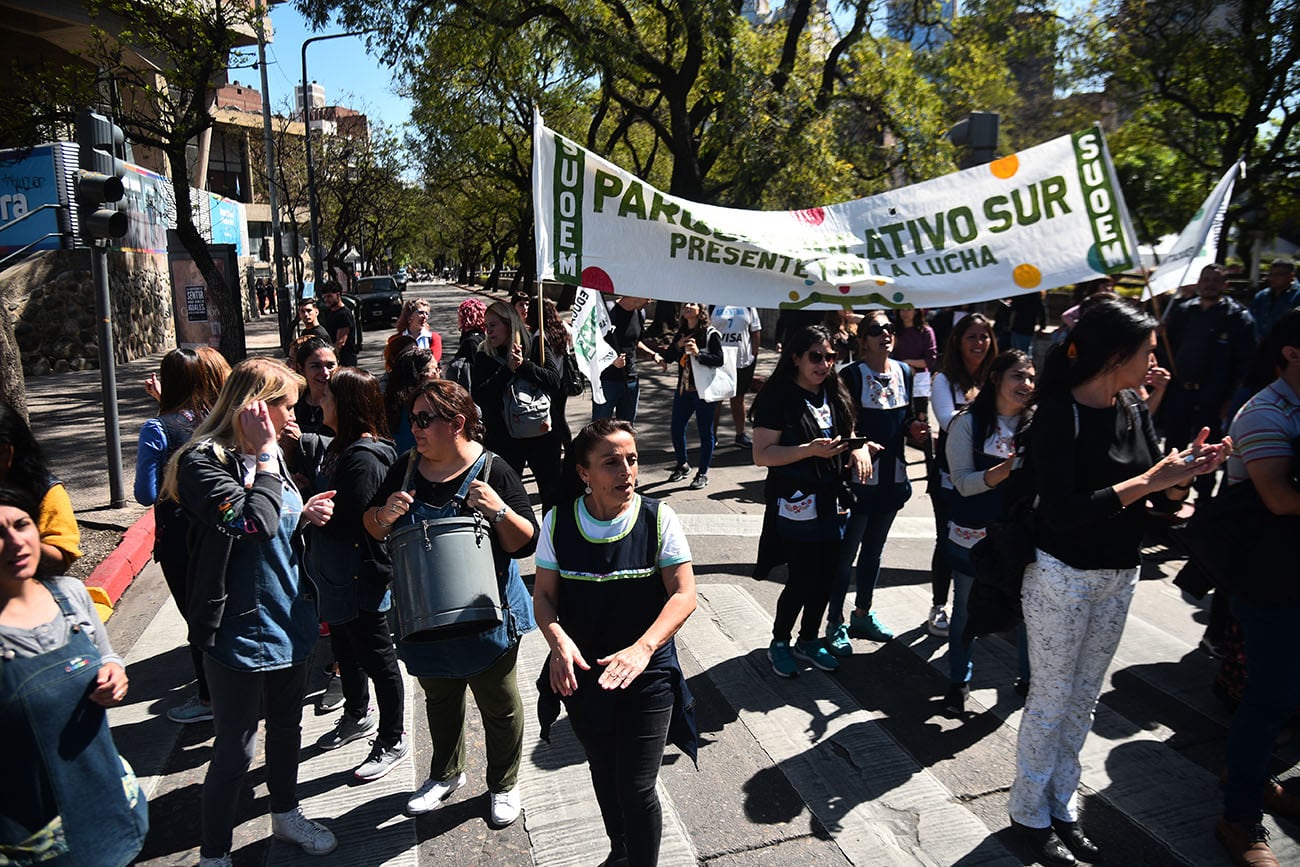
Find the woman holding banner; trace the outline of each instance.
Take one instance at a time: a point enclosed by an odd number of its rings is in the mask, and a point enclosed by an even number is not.
[[[677,332],[662,356],[668,363],[678,363],[678,376],[672,408],[671,434],[677,464],[669,478],[669,483],[683,481],[690,472],[686,439],[686,429],[691,417],[695,416],[700,442],[700,461],[698,470],[689,487],[693,490],[703,489],[708,483],[708,473],[716,441],[714,422],[717,401],[710,402],[700,394],[695,381],[695,363],[710,368],[721,368],[725,361],[720,333],[709,324],[706,305],[690,301],[682,306]]]

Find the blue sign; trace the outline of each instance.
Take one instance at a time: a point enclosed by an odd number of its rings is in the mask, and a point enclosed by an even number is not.
[[[43,145],[29,150],[0,151],[0,225],[4,225],[46,204],[56,204],[60,201],[56,174],[54,148],[50,145]],[[56,209],[48,209],[0,232],[0,253],[12,252],[33,242],[47,234],[60,232]],[[56,234],[37,243],[32,250],[50,250],[63,248],[63,239]]]

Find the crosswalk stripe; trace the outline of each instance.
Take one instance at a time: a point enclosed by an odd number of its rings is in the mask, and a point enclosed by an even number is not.
[[[609,844],[593,793],[584,751],[573,734],[565,715],[552,727],[550,744],[541,741],[536,712],[537,694],[536,680],[548,653],[548,645],[537,630],[522,638],[518,668],[519,688],[525,711],[524,758],[519,779],[534,863],[538,867],[566,867],[591,864],[608,854]],[[693,867],[698,861],[691,839],[661,778],[657,785],[663,816],[663,833],[659,863],[665,867]]]
[[[1082,772],[1081,785],[1097,793],[1144,830],[1190,864],[1200,864],[1220,853],[1212,831],[1223,804],[1217,777],[1164,743],[1169,729],[1153,731],[1126,718],[1105,704],[1098,704],[1093,725],[1081,753]],[[980,639],[975,650],[972,700],[1002,718],[1012,731],[1017,731],[1022,711],[1021,703],[1007,699],[1016,668],[1014,647],[999,639]],[[1119,650],[1104,679],[1109,686],[1118,671],[1180,660],[1193,646],[1148,623],[1139,615],[1141,596],[1158,591],[1140,586]],[[907,627],[923,619],[930,606],[930,586],[910,585],[876,588],[873,605],[886,625]],[[947,675],[946,640],[928,638],[907,643],[911,650]],[[1270,844],[1281,863],[1300,863],[1300,844],[1281,832],[1267,815],[1264,820],[1274,835]],[[1204,675],[1202,689],[1208,694],[1213,667],[1199,666]],[[1160,690],[1166,688],[1162,681],[1152,678],[1147,681]],[[1203,701],[1189,702],[1181,695],[1174,696],[1195,707]],[[1227,724],[1221,712],[1209,714]]]
[[[963,864],[1016,865],[1021,863],[925,769],[877,725],[878,716],[861,708],[834,680],[813,669],[784,682],[769,673],[764,653],[772,617],[744,590],[731,584],[706,584],[699,587],[700,607],[682,630],[682,641],[735,711],[738,719],[777,765],[853,865]]]

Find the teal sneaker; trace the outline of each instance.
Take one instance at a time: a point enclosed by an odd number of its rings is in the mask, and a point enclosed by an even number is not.
[[[813,640],[796,642],[793,647],[792,652],[795,658],[823,671],[830,672],[838,671],[839,662],[823,644],[820,640],[814,639]]]
[[[771,663],[774,673],[783,678],[791,678],[796,676],[798,672],[798,666],[791,651],[791,644],[787,641],[773,641],[768,648],[767,655]]]
[[[859,616],[856,612],[851,615],[848,630],[849,637],[869,640],[879,642],[886,642],[894,638],[894,633],[881,624],[874,611],[869,611],[865,616]]]
[[[837,657],[847,657],[852,655],[853,650],[849,637],[848,628],[843,622],[835,624],[828,624],[825,633],[825,642],[831,654]]]

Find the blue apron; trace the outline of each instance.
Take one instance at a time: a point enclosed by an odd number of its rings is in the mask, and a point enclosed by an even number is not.
[[[0,848],[15,864],[120,866],[129,864],[142,848],[148,826],[146,799],[129,767],[117,752],[107,724],[105,709],[89,700],[102,662],[98,649],[76,621],[71,604],[55,586],[44,583],[71,624],[70,638],[65,646],[33,657],[15,657],[6,649],[0,662],[0,743],[4,743],[3,791],[0,795]],[[56,819],[48,814],[52,804]]]
[[[478,633],[428,642],[396,642],[397,654],[412,676],[434,678],[467,678],[485,670],[517,643],[521,635],[535,628],[530,597],[521,579],[517,561],[511,558],[502,596],[502,619],[500,624]],[[485,450],[471,467],[456,494],[442,507],[416,500],[409,511],[395,522],[395,527],[411,526],[424,521],[464,515],[465,500],[470,484],[483,473],[492,453]],[[409,490],[410,470],[401,489]]]

